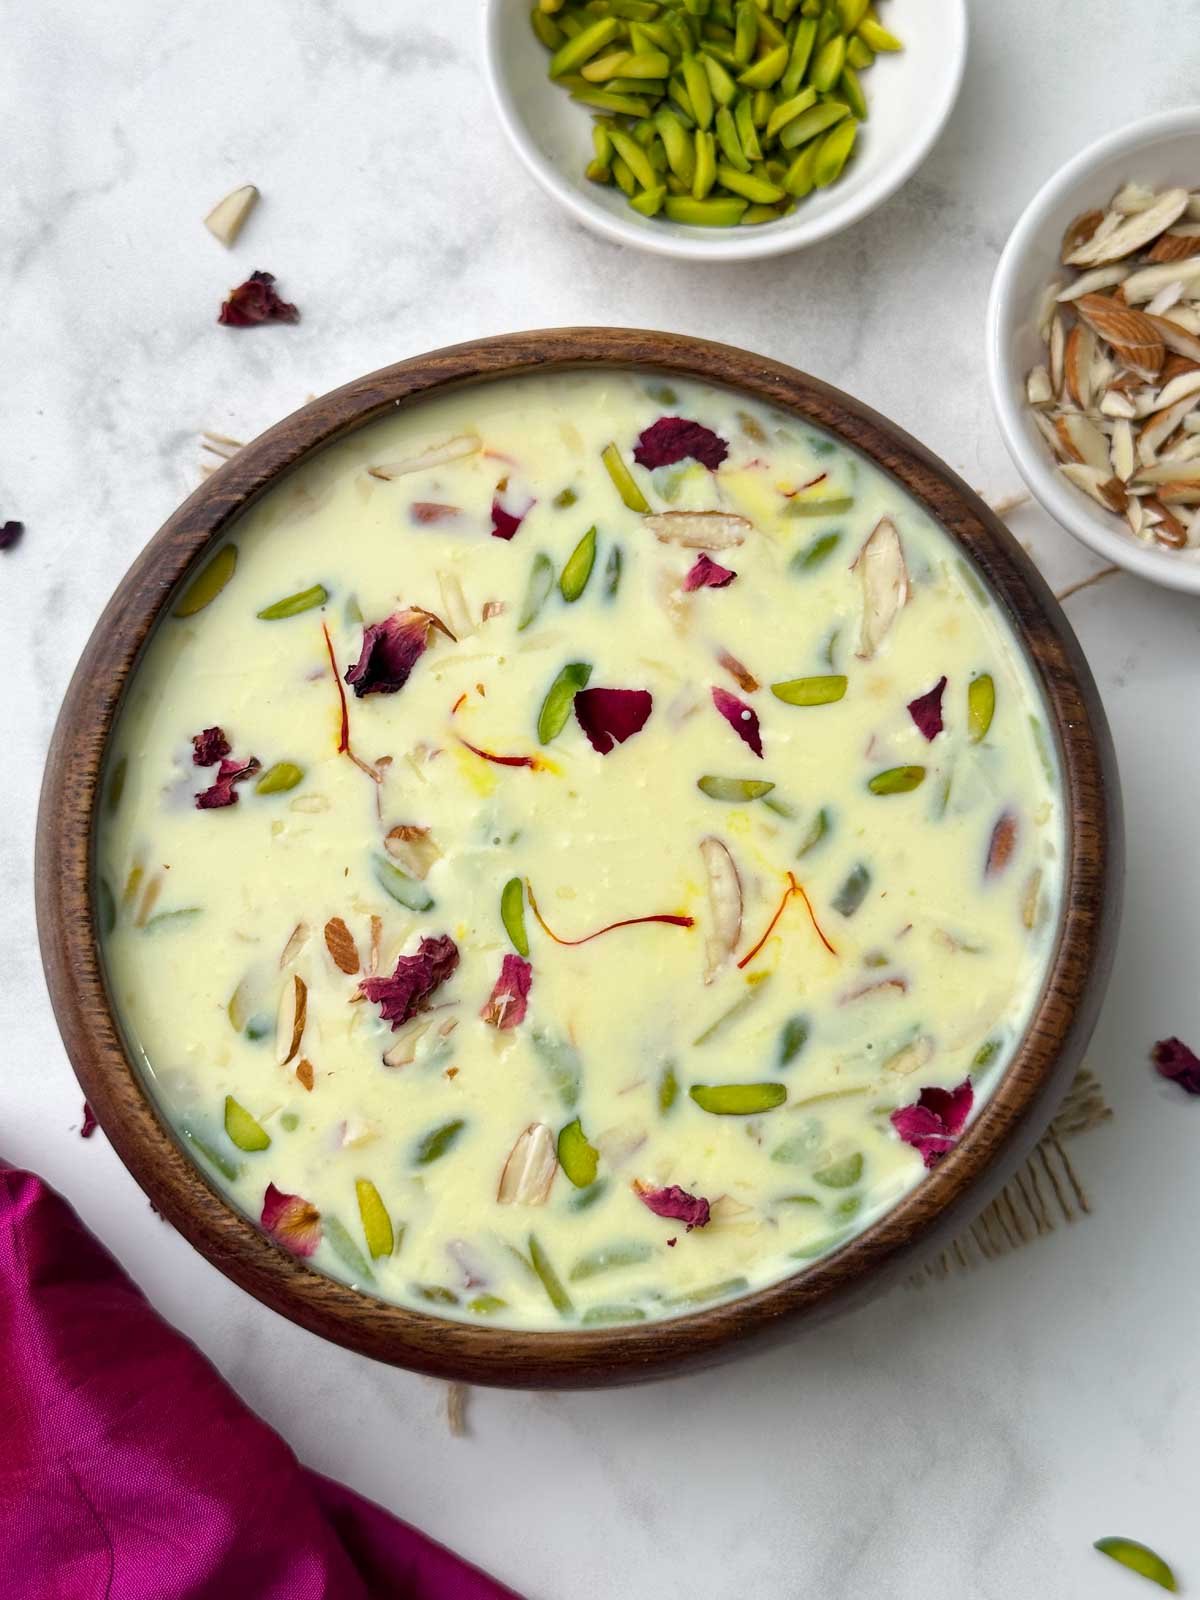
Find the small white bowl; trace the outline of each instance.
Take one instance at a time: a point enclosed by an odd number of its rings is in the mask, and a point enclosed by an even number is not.
[[[1051,516],[1099,556],[1147,579],[1187,592],[1200,594],[1200,552],[1175,552],[1139,543],[1115,514],[1107,513],[1062,477],[1034,423],[1025,398],[1025,380],[1030,368],[1047,358],[1035,324],[1037,302],[1046,285],[1064,274],[1059,258],[1062,235],[1071,220],[1089,209],[1105,207],[1124,182],[1132,180],[1159,189],[1177,185],[1200,189],[1200,106],[1157,114],[1103,138],[1072,159],[1041,188],[1010,234],[993,279],[987,315],[987,365],[992,397],[1004,441],[1026,485]]]
[[[532,32],[529,20],[530,0],[488,0],[485,16],[485,66],[495,106],[510,141],[533,177],[580,222],[610,239],[656,253],[694,261],[735,261],[780,254],[832,236],[885,201],[919,166],[939,136],[957,97],[967,56],[966,0],[890,0],[885,23],[904,41],[904,52],[880,57],[863,78],[870,113],[844,176],[827,190],[814,192],[790,215],[771,223],[725,229],[694,227],[634,213],[620,190],[590,183],[583,175],[592,153],[592,115],[547,77],[548,53]]]

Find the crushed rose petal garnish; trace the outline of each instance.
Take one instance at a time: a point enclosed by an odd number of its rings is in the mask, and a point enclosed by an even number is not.
[[[676,416],[663,416],[640,434],[633,452],[634,460],[641,466],[651,469],[672,464],[689,457],[715,471],[728,455],[728,444],[712,430],[700,423]]]
[[[268,1183],[263,1200],[260,1222],[265,1232],[284,1248],[296,1256],[309,1257],[313,1255],[322,1240],[321,1212],[301,1196],[281,1192],[273,1183]]]
[[[300,313],[295,305],[282,300],[274,288],[275,276],[268,272],[254,271],[247,280],[232,290],[220,309],[218,321],[222,325],[244,328],[270,321],[297,323],[300,319]]]
[[[417,662],[427,647],[430,631],[435,627],[453,637],[434,614],[421,608],[411,607],[395,613],[379,622],[364,626],[361,652],[358,661],[346,671],[344,678],[359,699],[371,694],[393,694],[403,688]]]
[[[575,694],[573,703],[575,715],[582,730],[595,750],[603,755],[612,751],[616,744],[625,742],[644,727],[651,713],[653,701],[650,691],[613,688],[586,688]]]
[[[908,702],[907,708],[913,721],[924,738],[930,742],[944,729],[942,701],[948,678],[943,675],[933,687],[924,694]]]
[[[361,981],[360,990],[368,1001],[379,1006],[381,1019],[391,1024],[393,1032],[420,1012],[428,1009],[431,995],[454,974],[459,962],[458,946],[447,934],[435,937],[423,937],[415,954],[398,958],[395,969],[391,976],[369,977]]]
[[[953,1090],[930,1086],[921,1090],[916,1103],[893,1111],[889,1119],[898,1136],[920,1152],[926,1168],[932,1169],[956,1144],[973,1107],[975,1093],[968,1077]]]
[[[679,1186],[671,1186],[658,1188],[635,1181],[633,1187],[642,1203],[657,1216],[686,1223],[688,1233],[695,1228],[702,1228],[709,1223],[711,1210],[710,1202],[705,1198],[691,1194]]]
[[[223,730],[218,725],[203,730],[200,734],[192,736],[193,753],[192,760],[197,767],[209,767],[231,754],[231,747]]]
[[[84,1139],[90,1139],[99,1125],[94,1113],[89,1103],[85,1101],[83,1105],[83,1119],[80,1131],[80,1137]]]
[[[711,690],[712,699],[716,709],[758,758],[762,759],[764,753],[758,717],[751,707],[730,692],[714,685]]]
[[[714,561],[702,551],[683,579],[682,587],[685,592],[691,592],[703,587],[724,588],[731,584],[737,577],[737,571],[725,567]]]
[[[1158,1074],[1175,1083],[1190,1095],[1200,1095],[1200,1058],[1179,1038],[1173,1036],[1154,1043],[1152,1051],[1152,1059]]]
[[[502,959],[501,970],[491,993],[480,1014],[484,1021],[500,1030],[509,1030],[520,1024],[525,1019],[532,978],[532,967],[530,962],[516,955],[506,954]]]
[[[237,804],[238,797],[234,785],[249,778],[261,770],[261,764],[257,758],[252,757],[245,764],[234,759],[221,759],[216,779],[209,788],[196,794],[194,798],[195,808],[200,810],[217,809]]]
[[[493,498],[491,507],[492,537],[507,541],[511,541],[535,503],[532,499],[521,511],[515,513],[504,506],[498,498]]]
[[[17,544],[24,532],[24,524],[16,520],[9,520],[0,525],[0,551],[11,549]]]

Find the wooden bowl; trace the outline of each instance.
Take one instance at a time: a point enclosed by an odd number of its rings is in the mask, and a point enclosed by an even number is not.
[[[786,366],[727,346],[676,335],[604,328],[529,332],[453,346],[383,369],[312,402],[245,447],[168,519],[122,580],[88,642],[68,690],[53,738],[42,791],[36,850],[36,894],[42,955],[58,1024],[83,1091],[115,1149],[159,1210],[202,1254],[267,1305],[318,1334],[383,1361],[449,1379],[517,1387],[588,1387],[652,1379],[717,1362],[880,1291],[970,1222],[1035,1145],[1079,1064],[1108,980],[1118,922],[1123,850],[1118,782],[1110,737],[1097,691],[1080,648],[1044,581],[998,519],[956,475],[901,430],[842,393]],[[173,593],[240,513],[289,469],[341,435],[447,388],[533,371],[633,367],[734,388],[834,433],[894,476],[969,555],[1024,646],[1046,702],[1064,781],[1065,857],[1059,928],[1044,985],[1028,1029],[998,1085],[953,1152],[883,1217],[838,1250],[783,1281],[734,1301],[661,1322],[592,1330],[529,1332],[470,1325],[380,1301],[315,1271],[273,1243],[214,1189],[156,1107],[122,1042],[102,967],[92,895],[96,824],[104,750],[140,651]]]

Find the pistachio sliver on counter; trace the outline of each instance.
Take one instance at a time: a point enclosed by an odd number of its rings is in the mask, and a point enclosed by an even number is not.
[[[845,696],[848,679],[843,675],[826,675],[794,679],[771,684],[771,692],[775,697],[786,704],[803,707],[824,705],[839,701]]]
[[[716,1085],[693,1085],[689,1091],[690,1098],[704,1111],[716,1115],[751,1115],[768,1112],[781,1106],[787,1100],[787,1089],[783,1084],[770,1082]]]
[[[570,717],[576,694],[588,684],[592,671],[590,663],[574,662],[563,666],[547,693],[540,709],[537,724],[538,740],[543,745],[548,744],[561,733]]]
[[[1093,1542],[1095,1549],[1129,1570],[1148,1579],[1168,1592],[1178,1592],[1175,1576],[1171,1568],[1155,1551],[1137,1541],[1119,1536],[1109,1536]]]
[[[507,881],[502,891],[500,903],[501,922],[514,948],[521,957],[527,958],[529,954],[529,945],[525,921],[524,894],[524,880],[514,876]]]
[[[236,567],[238,553],[236,545],[230,544],[223,547],[190,582],[172,608],[172,615],[179,618],[191,617],[205,608],[215,600],[233,576]]]
[[[531,1234],[528,1239],[529,1259],[553,1307],[562,1315],[569,1315],[573,1310],[572,1301],[556,1272],[549,1257],[535,1235]]]
[[[311,609],[324,605],[330,596],[323,585],[317,584],[272,603],[256,613],[257,619],[270,621],[288,619]]]
[[[270,1136],[257,1120],[233,1096],[226,1096],[224,1111],[224,1123],[226,1134],[237,1148],[247,1152],[255,1152],[267,1149],[271,1143]]]
[[[576,1188],[585,1189],[596,1180],[600,1152],[588,1141],[578,1117],[560,1131],[557,1142],[557,1160],[565,1175]]]
[[[376,881],[393,900],[413,911],[422,912],[431,909],[434,904],[433,898],[423,884],[404,873],[390,862],[380,857],[373,857],[373,870]]]

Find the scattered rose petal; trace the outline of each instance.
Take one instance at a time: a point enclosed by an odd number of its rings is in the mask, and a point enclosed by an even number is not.
[[[900,1138],[918,1150],[927,1169],[932,1169],[955,1144],[965,1125],[973,1105],[974,1094],[970,1078],[951,1090],[934,1087],[922,1089],[916,1103],[892,1112],[890,1120]]]
[[[224,732],[220,727],[215,726],[203,730],[200,734],[192,736],[193,752],[193,763],[199,767],[210,767],[231,753],[231,747]]]
[[[943,675],[931,690],[908,703],[907,708],[918,729],[927,741],[932,741],[943,729],[942,700],[948,679]]]
[[[79,1136],[84,1139],[90,1139],[98,1127],[98,1121],[89,1103],[85,1101],[83,1105],[83,1120]]]
[[[500,973],[488,1000],[480,1012],[482,1019],[499,1030],[510,1030],[522,1022],[526,1014],[532,976],[531,963],[517,955],[507,954],[503,957]]]
[[[429,998],[440,985],[451,977],[458,965],[459,953],[453,938],[444,935],[433,938],[423,937],[415,955],[398,957],[394,973],[389,977],[365,978],[360,987],[367,1000],[379,1005],[381,1018],[390,1023],[393,1031],[428,1007]]]
[[[24,523],[14,520],[9,520],[0,525],[0,550],[7,550],[13,548],[20,539],[24,532]]]
[[[694,1228],[706,1226],[710,1219],[710,1203],[706,1198],[692,1195],[678,1186],[655,1188],[635,1181],[634,1189],[643,1204],[657,1216],[685,1223],[689,1232]]]
[[[722,688],[714,686],[711,691],[713,702],[717,710],[739,736],[759,758],[763,758],[763,749],[758,716],[754,711],[736,696]]]
[[[649,469],[670,465],[689,457],[715,471],[727,456],[729,446],[719,435],[700,423],[677,416],[663,416],[641,433],[633,452],[635,462]]]
[[[412,520],[419,525],[429,525],[456,519],[461,515],[460,508],[453,505],[434,502],[414,502],[410,508]]]
[[[685,592],[690,592],[703,587],[723,588],[732,583],[737,576],[736,571],[726,568],[715,562],[706,554],[702,552],[684,578],[682,587]]]
[[[536,502],[531,498],[521,511],[514,512],[504,506],[498,498],[494,497],[491,506],[492,527],[491,532],[493,537],[508,541],[514,537],[525,518]]]
[[[574,711],[580,726],[594,749],[602,755],[610,752],[616,743],[623,743],[643,728],[652,711],[652,696],[649,691],[611,688],[590,688],[579,691],[574,698]]]
[[[209,788],[195,795],[195,808],[200,809],[213,809],[226,807],[237,803],[238,797],[233,785],[256,774],[262,766],[257,758],[251,757],[245,764],[233,759],[221,759],[217,777]]]
[[[343,676],[358,698],[375,693],[390,694],[399,691],[407,681],[416,662],[427,647],[429,633],[435,625],[448,632],[433,614],[420,608],[407,608],[378,622],[364,626],[362,648],[358,661]]]
[[[260,1219],[262,1228],[278,1243],[293,1254],[303,1257],[310,1257],[320,1244],[322,1236],[320,1213],[311,1203],[298,1196],[284,1193],[270,1183],[266,1190]]]
[[[1152,1048],[1152,1059],[1159,1075],[1177,1084],[1189,1094],[1200,1095],[1200,1058],[1182,1041],[1175,1036],[1157,1042]]]
[[[282,300],[274,288],[275,276],[269,272],[255,271],[245,282],[233,289],[221,307],[218,319],[220,324],[236,327],[248,327],[268,321],[299,322],[300,314],[296,306]]]

